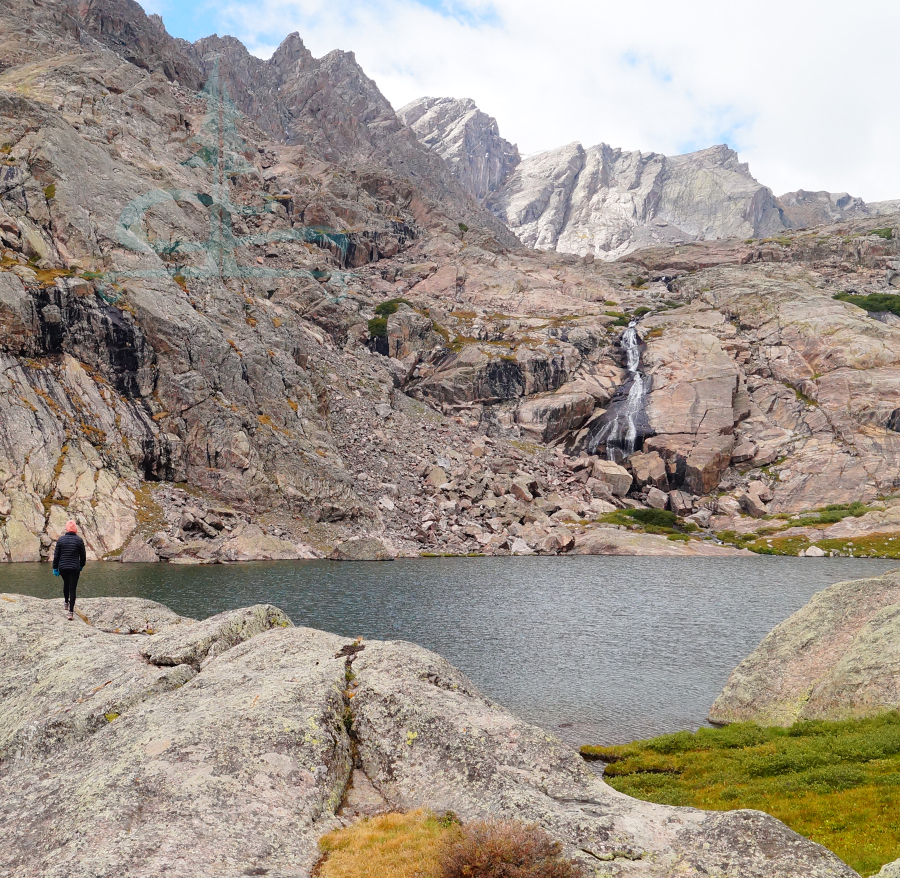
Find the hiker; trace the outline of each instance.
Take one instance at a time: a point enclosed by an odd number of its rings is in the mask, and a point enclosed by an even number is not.
[[[74,520],[69,520],[66,524],[64,534],[57,539],[53,562],[53,575],[62,576],[64,585],[64,599],[68,619],[72,621],[76,597],[76,590],[80,573],[86,562],[86,553],[84,541],[77,533],[77,526]]]

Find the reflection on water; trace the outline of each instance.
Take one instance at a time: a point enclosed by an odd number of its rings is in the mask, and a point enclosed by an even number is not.
[[[440,653],[467,673],[483,692],[528,719],[575,743],[615,743],[700,725],[731,670],[773,626],[801,607],[813,593],[837,581],[878,574],[896,566],[896,562],[847,559],[810,559],[755,556],[744,558],[629,558],[566,557],[420,559],[387,563],[285,562],[205,567],[90,563],[79,584],[79,598],[112,595],[148,597],[186,615],[200,618],[252,603],[267,602],[283,608],[296,623],[351,636],[411,640]],[[0,590],[56,598],[61,587],[46,565],[0,565]]]

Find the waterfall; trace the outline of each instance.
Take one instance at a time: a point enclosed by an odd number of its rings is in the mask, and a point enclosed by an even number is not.
[[[600,445],[605,445],[607,458],[618,463],[635,452],[643,441],[651,433],[645,410],[645,401],[650,389],[650,380],[641,371],[641,339],[637,331],[635,321],[631,321],[618,342],[622,350],[627,374],[625,381],[617,389],[607,411],[587,440],[588,453],[595,454]]]

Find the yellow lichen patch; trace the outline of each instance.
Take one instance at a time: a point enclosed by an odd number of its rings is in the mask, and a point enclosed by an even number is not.
[[[448,842],[459,835],[459,826],[449,821],[442,821],[426,811],[420,810],[403,814],[394,813],[363,820],[344,829],[326,835],[318,842],[326,857],[318,872],[319,878],[371,878],[375,876],[390,876],[394,878],[439,878],[442,856]]]

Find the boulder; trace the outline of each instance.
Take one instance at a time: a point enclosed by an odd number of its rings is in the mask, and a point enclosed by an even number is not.
[[[900,859],[884,865],[878,873],[873,878],[900,878]]]
[[[126,563],[149,563],[158,562],[159,558],[156,552],[153,548],[143,537],[134,536],[119,556],[119,561]]]
[[[526,401],[517,408],[515,417],[516,422],[529,437],[541,442],[550,442],[581,426],[591,414],[595,406],[595,399],[590,393],[559,393]]]
[[[668,488],[668,474],[664,460],[655,450],[650,452],[637,452],[630,457],[627,463],[633,474],[635,482],[640,489],[649,486],[659,488]]]
[[[296,560],[303,557],[293,543],[266,534],[258,525],[248,524],[236,529],[231,537],[223,543],[218,553],[218,559],[224,561],[287,560]]]
[[[768,508],[760,500],[758,495],[748,492],[741,494],[738,499],[740,509],[749,515],[755,518],[764,518],[768,513]]]
[[[442,467],[435,465],[430,470],[426,478],[426,482],[434,487],[438,488],[449,481],[447,474]]]
[[[647,503],[652,508],[663,510],[668,506],[669,499],[669,495],[654,487],[647,492]]]
[[[574,536],[570,531],[565,528],[560,527],[558,528],[553,528],[543,539],[539,540],[537,547],[541,553],[548,554],[555,554],[567,552],[574,548],[575,542]]]
[[[346,561],[383,561],[394,560],[395,554],[391,551],[379,540],[375,538],[356,537],[339,544],[334,548],[329,556],[329,560]]]
[[[866,716],[900,708],[900,691],[895,683],[900,677],[900,573],[889,573],[882,577],[839,583],[816,594],[804,607],[774,629],[733,672],[710,712],[710,720],[719,723],[751,721],[766,725],[788,725],[804,719],[844,719],[856,716]]]
[[[534,499],[531,489],[534,487],[532,479],[522,476],[513,480],[510,488],[510,492],[518,501],[529,503]]]
[[[691,494],[683,491],[671,491],[668,496],[669,498],[669,508],[679,516],[685,516],[690,515],[693,509],[693,498]]]
[[[730,516],[736,516],[740,514],[741,510],[741,506],[739,501],[733,497],[726,495],[716,499],[716,510],[719,515]]]
[[[625,496],[631,488],[633,481],[632,475],[623,467],[612,461],[599,459],[593,464],[592,477],[609,485],[610,490],[614,496],[621,497]]]
[[[731,459],[731,463],[735,465],[745,463],[753,459],[757,453],[757,445],[751,441],[745,439],[738,443],[732,451]]]
[[[693,523],[702,528],[706,528],[710,526],[710,522],[712,517],[710,510],[706,509],[701,509],[686,518],[686,521]]]
[[[760,480],[751,480],[748,485],[748,492],[756,497],[763,503],[769,503],[773,499],[774,495],[768,485]]]
[[[825,557],[826,553],[824,550],[817,546],[813,545],[800,552],[799,554],[805,557],[814,557],[818,558]]]

